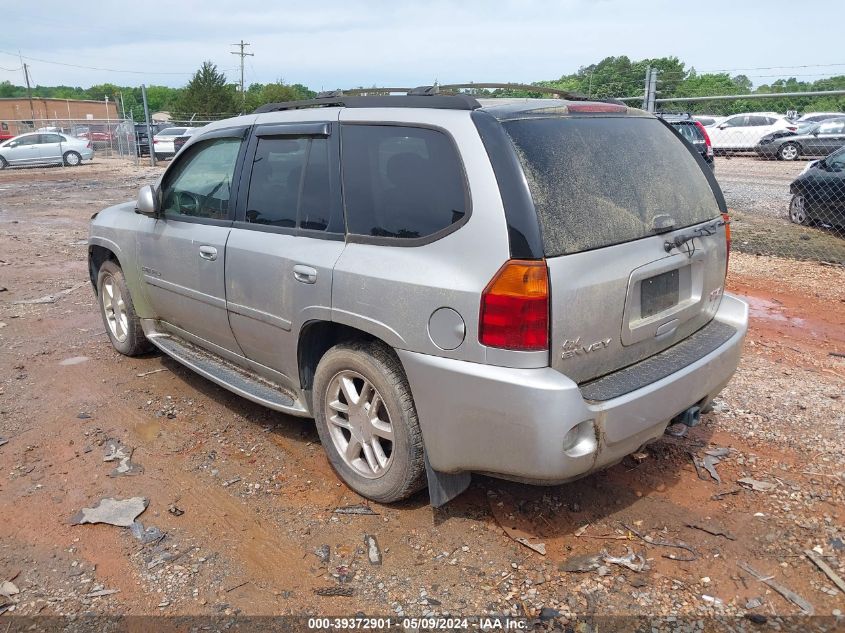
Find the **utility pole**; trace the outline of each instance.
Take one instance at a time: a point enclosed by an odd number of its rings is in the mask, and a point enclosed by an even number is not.
[[[31,118],[34,125],[35,119],[33,102],[32,97],[30,80],[28,70],[28,66],[26,63],[22,63],[24,72],[28,98],[29,102]]]
[[[156,162],[153,139],[152,128],[150,121],[150,118],[145,85],[141,84],[141,89],[144,113],[146,125],[149,150],[150,154],[150,162],[151,166],[155,166]]]
[[[644,94],[642,106],[642,109],[653,112],[655,108],[655,104],[656,94],[658,69],[649,66],[646,71]]]
[[[240,90],[242,98],[242,111],[245,105],[244,75],[244,58],[247,56],[254,56],[254,54],[244,52],[244,47],[252,45],[241,40],[240,42],[232,45],[239,47],[240,51],[232,51],[231,54],[238,55],[240,58]]]

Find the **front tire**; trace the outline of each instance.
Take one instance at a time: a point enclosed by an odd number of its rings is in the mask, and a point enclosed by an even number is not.
[[[63,158],[63,162],[65,166],[75,167],[80,165],[82,163],[82,159],[81,155],[77,152],[73,151],[69,151],[64,153]]]
[[[801,195],[795,194],[790,201],[789,214],[789,219],[794,223],[805,226],[810,225],[810,219],[807,213],[806,206],[806,199]]]
[[[114,348],[122,354],[129,356],[136,356],[149,351],[151,347],[144,334],[121,269],[114,261],[107,260],[101,266],[98,272],[97,284],[98,300],[103,321],[108,335]]]
[[[313,396],[316,428],[331,465],[346,484],[364,497],[383,503],[392,503],[406,498],[425,486],[425,472],[422,437],[415,408],[406,376],[394,352],[379,342],[355,342],[336,345],[322,357],[315,372]]]
[[[800,149],[795,143],[785,143],[778,150],[777,156],[780,160],[789,161],[797,160],[800,156]]]

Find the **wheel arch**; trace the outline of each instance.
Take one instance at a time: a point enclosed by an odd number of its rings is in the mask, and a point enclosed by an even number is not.
[[[88,260],[89,276],[95,295],[98,295],[97,283],[97,279],[100,269],[104,262],[109,261],[113,261],[122,268],[120,261],[114,250],[109,246],[96,243],[89,243],[88,252]]]

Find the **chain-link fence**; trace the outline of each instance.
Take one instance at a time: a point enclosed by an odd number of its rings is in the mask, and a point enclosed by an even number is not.
[[[136,161],[146,137],[131,120],[113,119],[37,119],[33,120],[0,120],[0,156],[11,167],[62,161],[68,152],[74,152],[86,160],[90,157],[88,150],[93,150],[93,159],[119,159]]]
[[[733,245],[738,251],[820,261],[845,265],[845,111],[845,91],[830,91],[838,93],[832,101],[839,108],[814,108],[805,106],[807,96],[779,96],[776,102],[749,99],[747,95],[677,99],[654,99],[654,112],[659,113],[707,155],[731,211]],[[759,105],[777,105],[779,111],[766,111]],[[630,105],[642,105],[626,98]]]

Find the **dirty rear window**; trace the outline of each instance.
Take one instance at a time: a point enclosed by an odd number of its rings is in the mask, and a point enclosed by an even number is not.
[[[622,243],[653,235],[654,216],[667,215],[673,217],[676,229],[685,227],[719,216],[718,204],[703,172],[685,145],[658,120],[644,117],[564,117],[505,121],[503,125],[514,144],[525,173],[540,221],[546,257],[553,257]]]

